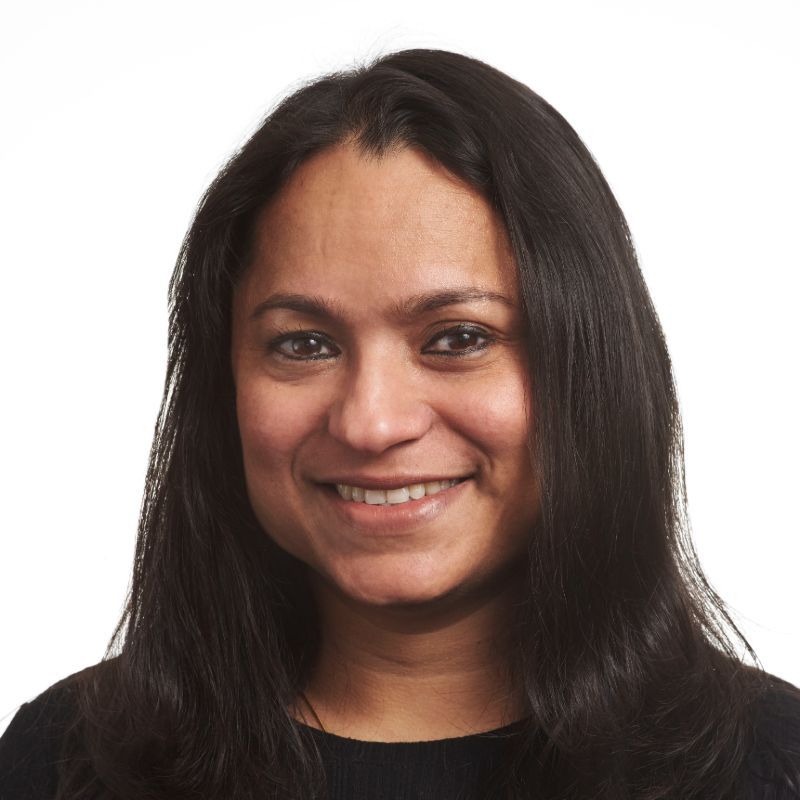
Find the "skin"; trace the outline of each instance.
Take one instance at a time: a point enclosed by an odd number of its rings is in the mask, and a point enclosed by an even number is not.
[[[250,501],[263,528],[279,545],[309,565],[309,583],[320,608],[322,632],[321,656],[305,692],[326,730],[353,738],[388,741],[436,739],[496,728],[523,716],[523,702],[509,672],[508,620],[521,588],[526,544],[539,512],[538,488],[527,445],[530,401],[516,272],[503,225],[479,194],[421,152],[403,147],[379,159],[367,158],[348,143],[318,153],[304,163],[258,218],[252,259],[234,291],[232,365],[246,480]],[[429,515],[389,530],[342,515],[338,496],[324,482],[342,475],[392,476],[401,474],[470,478]],[[399,300],[464,288],[494,293],[505,300],[470,300],[400,317],[394,312]],[[278,293],[320,297],[337,310],[335,318],[284,307],[255,310]],[[317,724],[300,703],[295,714],[309,724]],[[471,326],[466,337],[451,332],[458,324]]]

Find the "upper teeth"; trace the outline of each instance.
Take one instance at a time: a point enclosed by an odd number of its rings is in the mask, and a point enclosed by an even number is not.
[[[376,490],[341,484],[336,484],[336,488],[341,497],[348,500],[376,505],[381,504],[398,504],[419,499],[427,495],[433,495],[458,483],[462,479],[447,479],[449,480],[427,482],[386,490]]]

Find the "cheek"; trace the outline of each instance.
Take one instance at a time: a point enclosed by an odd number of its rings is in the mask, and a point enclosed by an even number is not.
[[[319,406],[307,392],[288,393],[262,384],[244,384],[237,388],[237,415],[246,472],[251,481],[250,471],[265,472],[285,471],[288,479],[292,461],[303,441],[316,429],[321,414]]]
[[[467,436],[479,444],[483,450],[498,458],[526,451],[530,424],[529,403],[524,376],[513,373],[505,373],[471,387],[468,393],[454,394],[451,417]],[[506,467],[509,462],[501,461]]]
[[[489,511],[499,537],[504,543],[498,550],[512,549],[522,551],[528,541],[530,529],[540,513],[540,492],[539,481],[529,448],[530,431],[533,419],[527,376],[520,370],[507,369],[493,375],[491,380],[473,386],[468,397],[462,397],[459,405],[460,415],[451,417],[451,424],[473,443],[478,451],[485,457],[484,468],[479,474],[479,490],[489,502],[483,507]]]
[[[315,429],[315,424],[319,417],[318,411],[304,394],[298,392],[291,399],[281,395],[287,394],[273,388],[245,383],[237,387],[237,416],[242,446],[243,461],[247,493],[255,515],[262,527],[279,546],[299,559],[308,561],[313,554],[310,549],[308,533],[303,530],[302,504],[297,495],[294,468],[299,450]]]

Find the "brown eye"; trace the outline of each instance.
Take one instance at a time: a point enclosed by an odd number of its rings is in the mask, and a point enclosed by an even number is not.
[[[282,356],[290,359],[301,360],[314,360],[328,358],[336,354],[335,350],[327,339],[315,333],[297,333],[279,338],[271,343],[270,348]]]
[[[471,331],[467,332],[466,331],[454,334],[450,334],[443,338],[443,340],[447,341],[450,349],[469,349],[473,348],[480,337],[477,333]]]
[[[430,347],[425,351],[440,355],[458,356],[483,349],[493,341],[490,335],[482,329],[466,326],[460,326],[443,332],[437,337],[431,341],[432,344],[443,343],[443,347]]]

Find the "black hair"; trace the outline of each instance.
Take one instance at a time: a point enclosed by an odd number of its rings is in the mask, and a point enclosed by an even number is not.
[[[417,148],[483,195],[506,226],[519,276],[535,414],[530,442],[541,484],[541,517],[529,540],[528,599],[517,620],[518,658],[532,721],[484,792],[487,798],[725,798],[743,796],[742,770],[749,739],[747,710],[760,685],[741,658],[756,658],[701,572],[688,535],[680,417],[667,347],[621,211],[590,152],[562,116],[528,87],[479,60],[451,52],[419,49],[393,53],[364,66],[316,79],[282,100],[207,188],[185,239],[170,286],[169,362],[164,395],[151,452],[129,601],[103,662],[81,676],[79,709],[62,775],[60,797],[324,798],[325,786],[317,751],[289,713],[315,656],[316,614],[303,591],[299,564],[274,544],[256,522],[245,488],[230,362],[232,291],[248,260],[256,216],[311,154],[347,142],[378,158],[399,147]]]

